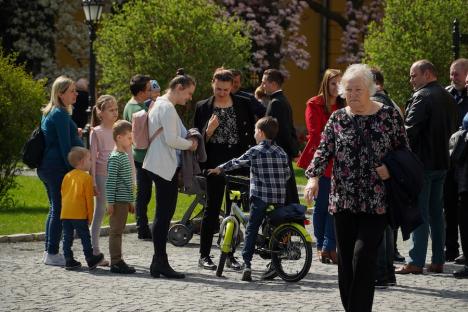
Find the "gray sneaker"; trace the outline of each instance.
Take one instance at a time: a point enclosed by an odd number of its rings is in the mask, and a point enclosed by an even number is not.
[[[47,253],[45,257],[44,262],[46,265],[59,266],[65,266],[66,262],[64,256],[61,254],[60,253],[54,254]]]
[[[243,269],[242,280],[243,281],[252,281],[251,272],[252,272],[250,267],[246,267]]]

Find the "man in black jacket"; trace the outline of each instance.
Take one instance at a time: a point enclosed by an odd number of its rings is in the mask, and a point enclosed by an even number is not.
[[[454,175],[454,169],[451,163],[451,166],[447,173],[444,188],[444,209],[446,225],[446,232],[445,253],[446,261],[455,261],[460,264],[464,263],[463,255],[459,257],[458,229],[459,222],[457,214],[458,199],[457,186]],[[446,87],[446,89],[453,97],[455,101],[459,116],[457,127],[462,126],[462,120],[468,111],[468,98],[467,89],[465,86],[465,78],[468,73],[468,59],[461,58],[456,60],[451,64],[450,71],[450,75],[451,85]]]
[[[232,94],[243,97],[249,99],[250,103],[250,108],[252,112],[255,116],[257,120],[265,116],[265,107],[257,100],[253,94],[246,92],[241,90],[242,78],[242,72],[236,69],[230,69],[228,70],[232,72],[234,78],[233,82],[232,91],[231,89]]]
[[[293,122],[291,105],[289,103],[281,88],[284,81],[284,76],[279,70],[273,69],[269,69],[264,72],[262,79],[262,86],[267,94],[270,96],[270,100],[266,110],[266,116],[271,116],[277,119],[279,124],[279,130],[276,141],[279,146],[282,147],[287,154],[289,159],[289,165],[291,172],[291,176],[287,183],[287,193],[286,204],[293,203],[299,203],[299,200],[294,172],[292,165],[292,159],[298,156],[298,142],[295,128]]]
[[[395,273],[406,274],[410,273],[421,274],[425,263],[428,242],[429,228],[431,232],[432,246],[432,260],[430,265],[427,269],[428,272],[439,273],[443,272],[444,260],[444,241],[443,190],[444,181],[449,164],[448,142],[451,135],[456,129],[457,113],[453,98],[437,81],[435,66],[427,60],[419,60],[412,65],[410,71],[410,82],[415,92],[412,97],[407,103],[405,125],[411,149],[415,152],[422,162],[424,167],[424,181],[423,188],[418,197],[418,203],[424,223],[412,232],[412,239],[413,245],[410,250],[408,264],[398,269]]]
[[[76,124],[78,128],[84,129],[88,121],[88,115],[86,111],[89,105],[89,95],[88,91],[89,83],[86,78],[80,78],[76,83],[76,90],[78,94],[76,99],[76,103],[73,106],[72,119]]]

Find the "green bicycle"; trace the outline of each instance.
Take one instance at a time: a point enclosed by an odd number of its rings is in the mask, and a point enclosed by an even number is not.
[[[299,281],[306,276],[311,266],[312,258],[312,238],[306,230],[303,224],[309,220],[301,221],[282,222],[279,224],[272,224],[270,216],[275,208],[270,205],[267,210],[267,215],[262,225],[261,232],[257,234],[255,251],[262,259],[271,259],[271,268],[275,269],[271,277],[278,276],[288,282],[295,282]],[[246,228],[248,221],[248,217],[242,211],[238,204],[242,200],[240,191],[229,190],[229,196],[232,201],[231,213],[221,222],[218,243],[221,253],[216,273],[218,277],[222,276],[225,264],[228,254],[235,251],[243,236],[239,225],[242,225]],[[226,176],[227,182],[234,181],[237,183],[244,183],[249,181],[242,178],[233,176]],[[246,180],[243,182],[238,179]]]

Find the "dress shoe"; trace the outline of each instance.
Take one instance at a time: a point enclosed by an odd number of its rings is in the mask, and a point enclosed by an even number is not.
[[[436,273],[443,273],[443,269],[444,265],[442,264],[430,264],[427,268],[427,272]]]
[[[398,250],[396,250],[394,254],[394,261],[397,262],[405,262],[405,257],[400,254]]]
[[[207,270],[216,270],[217,268],[217,266],[212,261],[210,256],[206,256],[208,257],[201,257],[199,260],[199,267],[201,267]]]
[[[453,272],[454,277],[457,278],[468,278],[468,266],[466,265],[461,269]]]
[[[407,264],[395,270],[395,274],[422,274],[423,272],[423,268],[411,264]]]
[[[451,262],[455,261],[456,258],[460,255],[458,250],[454,251],[445,250],[445,261],[447,262]]]
[[[232,269],[238,271],[242,269],[242,266],[233,255],[229,255],[227,259],[226,260],[226,265],[227,267]]]
[[[320,259],[322,263],[326,264],[330,264],[331,263],[330,254],[328,251],[322,250],[321,253],[321,259]]]
[[[454,261],[456,264],[460,264],[462,265],[466,263],[466,260],[465,255],[461,254],[463,255],[461,255],[454,260]]]

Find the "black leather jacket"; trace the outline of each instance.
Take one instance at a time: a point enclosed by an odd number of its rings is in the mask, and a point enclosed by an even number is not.
[[[464,117],[468,112],[468,90],[465,88],[461,93],[461,97],[456,102],[455,100],[458,111],[458,120],[457,127],[459,127],[462,125],[462,121]],[[446,89],[455,99],[455,95],[459,92],[451,85],[446,87]]]
[[[445,170],[449,168],[449,153],[448,146],[450,135],[457,130],[458,113],[453,98],[437,81],[433,81],[415,91],[411,99],[407,101],[406,110],[405,126],[412,151],[415,152],[424,165],[424,170]]]

